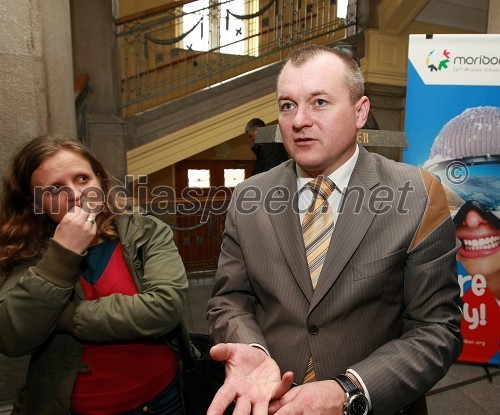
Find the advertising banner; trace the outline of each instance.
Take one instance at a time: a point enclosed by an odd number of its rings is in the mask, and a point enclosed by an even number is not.
[[[464,348],[459,360],[484,364],[500,364],[500,137],[500,35],[475,35],[410,35],[405,129],[408,145],[402,154],[404,162],[424,167],[439,177],[446,190],[451,213],[462,245],[457,255],[459,280],[463,304],[463,314],[461,327],[464,338]]]

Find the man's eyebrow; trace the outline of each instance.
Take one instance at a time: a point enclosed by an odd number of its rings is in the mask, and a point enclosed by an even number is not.
[[[329,93],[327,91],[323,90],[317,90],[312,92],[308,95],[311,97],[315,97],[321,95],[329,95]],[[283,100],[290,100],[294,101],[287,95],[278,95],[277,99],[278,101]]]
[[[316,90],[318,91],[314,91],[310,94],[312,97],[320,95],[328,95],[328,93],[324,90]]]

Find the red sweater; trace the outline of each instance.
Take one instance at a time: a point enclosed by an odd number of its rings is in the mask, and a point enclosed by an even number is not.
[[[148,339],[138,339],[131,341],[121,341],[110,343],[84,343],[82,362],[90,370],[77,376],[72,395],[71,412],[84,415],[109,415],[131,410],[153,398],[169,385],[178,371],[178,362],[175,354],[162,340]],[[87,300],[93,300],[110,295],[137,295],[138,291],[124,261],[121,245],[117,240],[104,242],[89,249],[86,265],[79,276],[80,283]]]

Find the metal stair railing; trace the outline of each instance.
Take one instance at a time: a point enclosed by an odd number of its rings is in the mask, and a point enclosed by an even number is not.
[[[337,18],[337,0],[231,0],[223,1],[201,0],[184,0],[121,18],[116,20],[116,33],[120,57],[121,115],[126,118],[142,111],[189,94],[201,89],[213,86],[226,80],[283,59],[287,51],[311,42],[327,44],[355,34],[357,25],[357,0],[349,0],[346,18]]]

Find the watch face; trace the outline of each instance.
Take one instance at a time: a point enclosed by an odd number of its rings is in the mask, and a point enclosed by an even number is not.
[[[368,412],[368,403],[367,399],[364,395],[358,394],[359,395],[355,395],[350,399],[348,415],[366,415]]]

